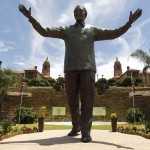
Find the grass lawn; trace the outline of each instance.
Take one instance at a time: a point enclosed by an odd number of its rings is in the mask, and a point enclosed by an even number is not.
[[[45,124],[44,126],[44,130],[61,130],[70,129],[73,127],[70,125],[49,125]],[[103,130],[111,130],[111,125],[94,125],[93,124],[92,129]],[[26,127],[30,128],[37,127],[38,129],[38,124],[25,124]],[[24,124],[17,124],[17,127],[20,128],[24,126]],[[118,126],[122,126],[126,127],[126,124],[118,124]]]

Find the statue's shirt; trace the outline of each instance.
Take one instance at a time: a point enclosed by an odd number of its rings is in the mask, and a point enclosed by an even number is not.
[[[83,26],[82,24],[66,26],[57,27],[49,28],[44,29],[33,17],[30,17],[29,21],[31,22],[35,30],[40,34],[45,37],[59,38],[60,39],[64,40],[65,44],[65,53],[64,68],[64,72],[70,71],[85,70],[92,70],[96,72],[95,54],[94,51],[94,43],[95,41],[104,40],[114,39],[120,36],[126,32],[131,26],[129,22],[128,22],[123,26],[118,29],[113,30],[103,29],[95,26],[87,25]]]

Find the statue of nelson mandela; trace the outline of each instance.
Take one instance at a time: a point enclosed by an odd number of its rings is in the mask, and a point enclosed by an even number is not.
[[[94,93],[95,77],[96,69],[94,49],[94,41],[109,40],[117,38],[124,34],[131,26],[133,22],[134,22],[140,17],[142,13],[142,9],[137,9],[133,15],[131,10],[129,17],[129,19],[126,24],[121,27],[117,29],[112,30],[104,29],[94,26],[85,24],[85,20],[87,16],[87,11],[85,7],[80,5],[77,5],[74,10],[74,14],[75,22],[73,25],[61,26],[59,27],[43,28],[37,20],[31,16],[31,8],[27,9],[24,5],[19,5],[19,10],[24,16],[28,18],[33,27],[41,36],[45,37],[56,38],[64,40],[65,46],[64,72],[65,74],[65,84],[68,102],[70,110],[72,122],[72,130],[68,134],[68,136],[76,136],[80,130],[82,135],[81,140],[83,142],[89,142],[93,139],[90,134],[92,123],[92,116],[94,101]],[[81,113],[79,113],[79,98],[81,101]]]

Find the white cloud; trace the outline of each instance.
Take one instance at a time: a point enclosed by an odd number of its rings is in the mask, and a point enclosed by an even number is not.
[[[22,56],[16,55],[15,58],[14,64],[20,65],[22,67],[26,67],[26,62],[25,64],[26,59]]]
[[[0,41],[0,52],[7,52],[8,50],[8,49],[3,41]]]
[[[97,1],[98,0],[94,0],[91,2],[92,1],[84,3],[86,4],[85,5],[86,9],[87,7],[88,12],[88,16],[87,21],[91,23],[92,24],[103,25],[106,23],[107,24],[109,23],[110,25],[110,20],[112,24],[113,23],[112,21],[116,22],[115,21],[119,16],[120,18],[120,16],[124,9],[125,3],[127,1],[123,0],[122,1],[118,0],[101,0],[101,2]]]
[[[119,22],[123,19],[122,16],[126,7],[127,0],[99,0],[101,1],[95,0],[73,0],[67,1],[62,4],[54,0],[46,0],[38,1],[34,0],[30,1],[31,0],[26,0],[27,4],[27,7],[31,6],[32,10],[32,14],[44,27],[61,26],[59,25],[73,24],[74,22],[73,11],[74,7],[78,4],[84,5],[86,7],[88,12],[88,16],[86,21],[87,23],[99,26],[116,27],[118,22]],[[64,51],[65,47],[63,42],[61,40],[55,39],[46,38],[42,37],[31,27],[29,35],[30,34],[31,53],[29,58],[27,64],[37,65],[40,71],[44,60],[48,55],[50,61],[51,67],[51,73],[52,77],[56,78],[63,73],[63,69]],[[143,46],[145,41],[142,35],[142,29],[144,24],[139,27],[132,27],[125,36],[124,36],[112,41],[111,45],[120,51],[113,51],[113,54],[119,58],[124,63],[127,59],[132,51],[139,47]],[[98,65],[97,68],[98,74],[106,74],[103,76],[108,76],[113,77],[113,65],[116,58],[111,58],[111,60],[107,59],[105,52],[97,52],[96,55],[96,61]],[[109,62],[110,63],[100,66],[99,65],[105,63],[105,62]],[[149,23],[149,19],[145,24]],[[136,65],[132,61],[131,66],[132,64]],[[125,55],[125,58],[121,57]],[[24,65],[25,63],[21,64]],[[21,61],[24,62],[24,60]]]
[[[15,43],[11,41],[6,41],[0,40],[0,52],[6,52],[10,50],[14,49]]]

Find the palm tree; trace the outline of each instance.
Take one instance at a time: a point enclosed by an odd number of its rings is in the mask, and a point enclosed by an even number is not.
[[[143,72],[146,72],[150,67],[150,49],[149,51],[149,55],[148,53],[143,51],[144,50],[138,49],[133,52],[132,53],[130,56],[134,58],[139,59],[142,63],[143,61],[144,65]]]

